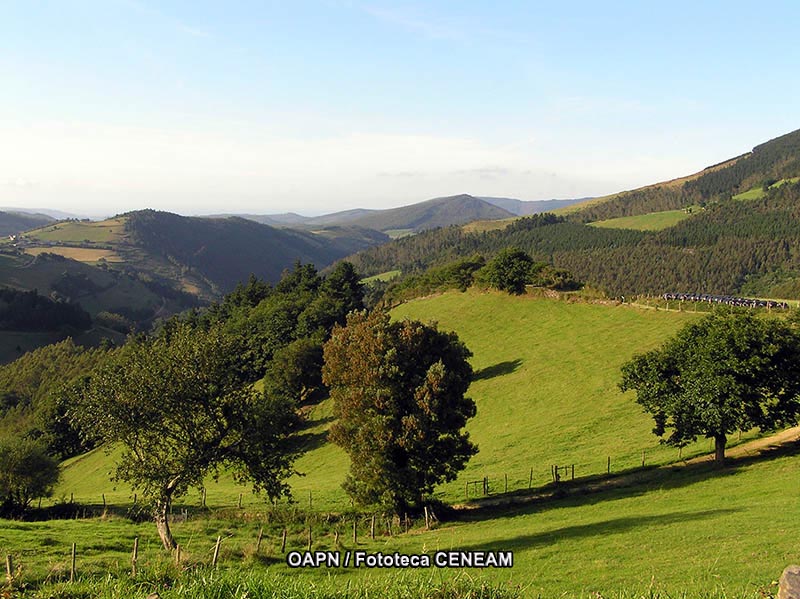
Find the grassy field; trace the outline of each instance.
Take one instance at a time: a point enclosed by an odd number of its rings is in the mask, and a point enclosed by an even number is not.
[[[623,217],[593,222],[591,226],[620,229],[634,229],[644,231],[654,231],[668,228],[692,216],[693,214],[683,209],[657,212],[642,215]],[[700,209],[696,207],[693,207],[695,212]]]
[[[412,235],[415,233],[414,229],[406,228],[402,229],[388,229],[383,232],[392,239],[396,239]]]
[[[489,477],[493,491],[505,490],[505,476],[509,478],[509,491],[528,486],[532,467],[534,485],[548,482],[551,464],[575,465],[577,477],[606,471],[608,457],[612,457],[612,469],[617,471],[640,465],[644,450],[647,464],[664,464],[677,458],[677,451],[660,445],[651,432],[652,422],[633,401],[633,394],[622,395],[616,387],[620,365],[636,353],[654,347],[696,315],[607,305],[567,302],[471,291],[463,294],[455,292],[404,304],[394,311],[396,318],[436,319],[442,329],[455,330],[474,353],[472,361],[477,376],[468,393],[477,402],[478,414],[467,427],[480,450],[457,481],[443,486],[438,493],[443,500],[454,502],[464,501],[464,482]],[[313,411],[306,435],[312,449],[296,464],[305,475],[294,480],[295,495],[304,504],[311,490],[313,504],[322,509],[345,509],[350,503],[340,487],[348,462],[343,450],[322,441],[331,421],[331,406],[325,401]],[[121,501],[130,494],[127,490],[113,491],[103,477],[111,470],[103,453],[96,452],[67,465],[59,493],[65,497],[74,492],[76,500],[99,503],[98,490],[105,488]],[[207,500],[216,507],[236,505],[241,489],[224,476],[208,485]],[[685,456],[708,448],[703,443],[683,451]],[[196,492],[189,500],[196,504],[200,497]],[[244,501],[258,502],[246,493]]]
[[[86,241],[98,243],[105,243],[119,241],[124,234],[124,218],[115,218],[96,222],[78,221],[67,221],[47,226],[25,233],[25,237],[36,240],[58,242],[82,242]]]
[[[359,550],[412,553],[454,549],[514,550],[514,569],[392,571],[341,569],[290,569],[281,563],[280,532],[288,526],[287,550],[306,547],[306,525],[313,527],[314,548],[333,549],[337,528],[341,549],[352,549],[352,508],[339,486],[348,465],[347,455],[323,440],[332,417],[327,401],[316,408],[305,432],[309,451],[296,465],[306,475],[292,480],[295,503],[270,507],[223,475],[218,482],[207,481],[208,513],[200,509],[200,493],[194,490],[174,511],[188,510],[189,520],[174,522],[174,530],[188,564],[208,564],[216,536],[223,536],[221,575],[244,581],[249,576],[278,577],[278,583],[306,589],[307,596],[355,596],[344,589],[373,588],[376,598],[388,586],[413,588],[469,580],[475,589],[486,583],[524,597],[762,597],[786,565],[800,560],[800,500],[795,483],[800,473],[797,444],[765,456],[746,455],[722,471],[703,464],[655,468],[677,460],[677,450],[660,446],[650,431],[653,421],[616,388],[620,365],[635,353],[655,347],[695,314],[470,292],[445,294],[404,304],[394,316],[437,320],[441,329],[456,331],[472,351],[476,378],[469,391],[479,410],[467,429],[481,450],[458,480],[438,490],[440,499],[464,504],[464,482],[489,476],[493,500],[537,496],[520,505],[491,506],[476,500],[456,519],[425,532],[418,522],[409,533],[390,536],[379,519],[377,539],[368,539],[366,515],[359,518]],[[64,578],[71,541],[79,544],[83,576],[111,572],[108,586],[128,569],[133,537],[139,535],[143,580],[160,580],[169,569],[151,523],[134,524],[120,515],[103,518],[3,524],[0,528],[0,547],[16,556],[32,582]],[[133,500],[129,488],[108,482],[112,460],[100,450],[66,463],[57,496],[101,508],[102,496],[124,512]],[[563,484],[553,497],[549,465],[575,465],[577,482]],[[162,597],[190,596],[191,577],[171,589],[162,587]],[[705,440],[683,450],[684,458],[709,451],[709,444]],[[87,592],[86,596],[131,596],[127,588]],[[254,554],[255,539],[261,526],[266,533],[260,554]],[[605,477],[608,456],[612,458],[612,479]],[[253,592],[247,596],[273,596],[268,591]],[[149,583],[138,586],[141,591],[157,588]],[[504,496],[506,475],[510,494]],[[643,450],[647,468],[641,468]]]
[[[377,281],[387,282],[393,280],[401,275],[401,270],[391,270],[368,277],[364,278],[361,282],[367,284]]]
[[[756,186],[744,192],[734,195],[731,199],[738,200],[751,200],[760,199],[766,195],[766,192],[762,186]],[[778,181],[770,186],[770,188],[774,188],[779,187],[787,183],[795,183],[800,181],[800,177],[794,177],[796,178],[783,179]]]
[[[38,247],[26,249],[26,253],[35,256],[44,253],[51,253],[82,262],[89,263],[95,263],[102,259],[111,262],[120,262],[124,260],[113,250],[90,248],[84,248],[61,246],[55,247]]]
[[[477,233],[503,229],[513,222],[524,217],[513,217],[511,218],[492,220],[487,220],[473,221],[462,226],[462,230],[467,233]]]

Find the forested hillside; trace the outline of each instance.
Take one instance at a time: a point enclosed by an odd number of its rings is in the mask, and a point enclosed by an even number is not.
[[[0,211],[0,236],[13,235],[31,229],[42,226],[55,220],[48,216],[43,214],[32,214],[4,211]]]
[[[425,233],[363,252],[349,259],[365,274],[374,274],[399,268],[407,274],[478,253],[487,257],[506,247],[515,246],[526,251],[535,259],[571,271],[576,278],[600,288],[610,295],[652,293],[680,290],[719,294],[740,292],[787,297],[798,297],[800,274],[800,184],[786,183],[769,189],[761,199],[746,201],[729,200],[711,204],[699,214],[663,231],[655,232],[595,228],[552,215],[542,215],[520,219],[504,229],[482,233],[465,233],[461,228],[451,227]]]
[[[749,153],[708,168],[695,175],[678,180],[650,186],[613,195],[603,201],[592,201],[567,217],[572,221],[585,223],[619,217],[646,214],[652,212],[677,209],[695,205],[703,205],[716,200],[726,200],[737,194],[758,186],[766,187],[780,180],[800,176],[800,129],[757,146]]]

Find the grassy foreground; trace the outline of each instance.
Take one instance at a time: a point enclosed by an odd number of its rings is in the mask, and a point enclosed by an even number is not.
[[[763,456],[746,455],[720,471],[703,464],[655,468],[676,461],[677,451],[657,444],[649,417],[616,388],[620,364],[635,353],[657,346],[695,314],[469,292],[444,294],[399,306],[394,316],[438,320],[441,329],[455,330],[472,350],[476,379],[469,391],[479,409],[468,430],[481,450],[458,481],[443,486],[437,494],[446,501],[470,505],[455,518],[426,531],[419,521],[406,534],[378,519],[375,540],[368,538],[369,516],[358,516],[359,541],[352,541],[353,511],[339,486],[349,462],[343,452],[325,442],[324,433],[330,423],[330,404],[318,406],[306,435],[310,450],[297,465],[306,476],[294,479],[296,504],[271,508],[225,477],[207,483],[209,512],[199,510],[200,494],[194,491],[175,511],[174,533],[183,550],[182,573],[162,552],[152,523],[134,523],[123,515],[131,502],[130,490],[107,482],[113,457],[97,451],[67,463],[59,495],[99,506],[101,492],[113,508],[106,517],[42,522],[2,522],[0,552],[10,552],[22,569],[19,582],[30,585],[26,597],[143,597],[157,588],[162,597],[593,597],[763,597],[776,590],[770,586],[787,564],[800,562],[800,499],[796,482],[800,475],[797,443]],[[312,531],[314,550],[352,550],[413,553],[470,549],[514,551],[514,568],[393,570],[339,568],[290,570],[280,549],[282,529],[287,528],[286,551],[306,548],[308,526]],[[564,484],[554,490],[549,474],[550,464],[575,465],[577,482],[596,481],[595,489]],[[489,476],[494,506],[465,494],[464,483]],[[71,541],[79,545],[78,583],[66,584]],[[141,539],[138,579],[128,578],[133,537]],[[223,537],[219,572],[212,573],[209,567],[216,537]],[[699,442],[683,451],[684,458],[708,451],[708,443]],[[604,480],[609,455],[616,483]],[[257,552],[256,541],[260,528],[265,538]],[[242,491],[242,509],[235,507]],[[643,449],[647,468],[641,468]]]

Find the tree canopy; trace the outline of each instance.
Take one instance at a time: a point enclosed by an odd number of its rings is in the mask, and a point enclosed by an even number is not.
[[[17,514],[27,509],[33,498],[50,496],[59,477],[58,462],[46,453],[45,447],[40,443],[27,439],[0,439],[0,515],[5,516]]]
[[[758,318],[748,313],[721,310],[688,325],[660,348],[635,357],[623,366],[620,387],[623,391],[631,389],[637,391],[637,402],[653,415],[656,435],[663,436],[670,430],[666,442],[680,446],[701,436],[715,439],[715,461],[722,463],[728,435],[737,430],[748,430],[753,427],[768,429],[796,423],[800,407],[800,336],[788,323],[777,319]]]
[[[120,349],[110,361],[93,374],[83,390],[82,400],[72,413],[85,429],[112,446],[121,443],[123,452],[116,469],[116,477],[129,483],[152,503],[155,522],[164,547],[171,550],[175,544],[166,518],[172,501],[193,486],[202,486],[204,479],[225,465],[240,482],[248,482],[272,498],[289,492],[285,480],[292,472],[293,451],[288,438],[296,423],[294,403],[284,398],[258,394],[247,381],[247,372],[239,360],[244,340],[226,333],[219,327],[195,328],[185,323],[174,322],[156,337],[134,339]]]
[[[382,503],[399,513],[409,508],[419,508],[424,498],[440,482],[453,480],[477,449],[462,430],[468,419],[476,414],[475,403],[464,395],[471,381],[472,370],[467,360],[471,353],[455,334],[438,331],[436,327],[415,321],[391,322],[386,312],[376,311],[368,315],[361,311],[349,315],[346,327],[336,327],[324,350],[323,381],[330,387],[337,419],[331,429],[331,439],[346,450],[351,459],[350,471],[343,486],[354,499],[363,504]]]

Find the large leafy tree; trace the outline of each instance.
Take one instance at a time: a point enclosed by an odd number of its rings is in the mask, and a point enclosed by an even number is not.
[[[800,407],[800,337],[790,325],[778,319],[758,318],[748,313],[719,311],[688,325],[660,348],[635,357],[623,366],[620,387],[623,391],[631,389],[637,391],[637,401],[653,416],[655,423],[654,433],[662,437],[670,430],[666,443],[680,445],[704,436],[715,440],[715,462],[723,463],[728,435],[737,430],[747,430],[753,427],[768,429],[796,423]]]
[[[53,488],[59,477],[58,463],[56,459],[48,455],[43,444],[29,439],[10,439],[0,439],[0,515],[6,516],[18,514],[28,508],[32,499],[52,495]]]
[[[433,326],[414,321],[392,322],[385,312],[376,311],[368,315],[363,312],[354,312],[348,317],[346,327],[336,327],[324,350],[323,381],[329,386],[337,419],[331,430],[331,439],[346,450],[351,459],[351,468],[343,487],[361,504],[381,503],[400,513],[410,508],[418,508],[437,483],[453,480],[477,449],[462,429],[476,411],[475,403],[464,395],[471,381],[472,370],[467,360],[471,353],[455,334],[442,332]]]
[[[270,498],[289,493],[284,479],[291,474],[292,450],[288,438],[296,423],[294,403],[284,398],[262,395],[247,384],[248,370],[239,358],[244,342],[216,327],[197,329],[185,323],[173,322],[154,338],[133,340],[124,346],[110,362],[92,375],[73,414],[83,428],[111,446],[118,443],[124,448],[116,470],[116,477],[129,483],[151,502],[155,522],[164,547],[171,550],[176,546],[166,518],[172,502],[192,487],[202,486],[204,479],[222,467],[230,469],[239,482],[250,482],[256,491],[264,491]]]
[[[501,249],[486,265],[481,274],[483,279],[494,288],[518,295],[525,293],[525,287],[530,281],[532,275],[533,261],[529,255],[520,249],[514,247]]]

